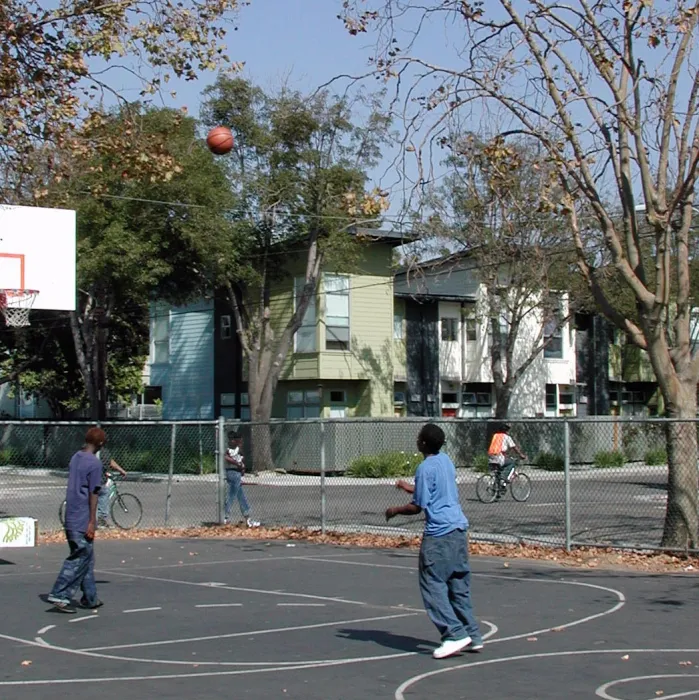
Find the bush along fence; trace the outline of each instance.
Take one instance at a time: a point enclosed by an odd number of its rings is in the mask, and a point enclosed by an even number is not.
[[[422,458],[415,451],[416,434],[428,418],[365,419],[275,421],[262,425],[232,421],[174,422],[123,421],[102,423],[109,437],[103,459],[114,459],[130,473],[126,481],[117,483],[119,492],[137,496],[144,510],[138,527],[185,527],[224,522],[227,487],[224,456],[230,431],[241,434],[248,472],[242,481],[254,518],[266,525],[416,535],[422,528],[421,518],[392,520],[389,528],[383,517],[386,508],[402,498],[394,486],[396,478],[411,478]],[[455,462],[461,499],[474,538],[491,541],[538,543],[569,548],[580,545],[697,551],[697,421],[593,419],[510,419],[511,433],[528,458],[520,467],[531,479],[531,496],[524,502],[513,500],[510,490],[493,504],[478,500],[477,481],[489,471],[486,449],[496,422],[482,420],[430,419],[443,427],[447,441],[444,449]],[[0,517],[27,516],[38,519],[41,532],[60,528],[59,509],[64,497],[68,461],[81,444],[90,422],[0,422]],[[243,519],[237,502],[232,504],[231,520]]]

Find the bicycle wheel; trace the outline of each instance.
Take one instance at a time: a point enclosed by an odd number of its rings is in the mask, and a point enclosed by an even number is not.
[[[495,476],[492,474],[483,474],[478,480],[476,486],[476,493],[479,500],[484,503],[490,503],[494,502],[498,494],[497,484]]]
[[[137,527],[141,521],[142,515],[142,506],[140,501],[136,496],[126,493],[124,494],[118,493],[114,499],[111,506],[111,516],[114,523],[121,529],[127,530]]]
[[[526,501],[529,497],[531,493],[531,480],[525,473],[516,473],[510,484],[511,495],[515,501],[522,502]]]
[[[66,501],[64,500],[60,505],[58,514],[60,522],[63,527],[65,526]]]

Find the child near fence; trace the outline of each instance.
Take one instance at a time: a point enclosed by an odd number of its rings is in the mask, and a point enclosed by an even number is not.
[[[241,511],[248,528],[260,527],[260,523],[250,517],[250,508],[243,488],[242,479],[245,472],[245,463],[242,451],[243,443],[242,439],[236,431],[228,434],[229,444],[224,457],[226,463],[225,468],[226,479],[228,486],[225,503],[225,525],[230,523],[230,513],[233,502],[237,497]]]

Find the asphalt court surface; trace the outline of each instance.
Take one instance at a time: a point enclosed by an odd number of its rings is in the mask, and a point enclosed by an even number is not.
[[[437,661],[430,656],[439,639],[423,611],[417,586],[417,553],[404,550],[364,550],[300,543],[229,540],[152,540],[96,542],[98,591],[106,606],[95,612],[80,610],[74,617],[55,612],[40,598],[49,591],[68,547],[50,544],[31,550],[0,550],[0,597],[3,609],[0,630],[0,699],[37,700],[51,694],[76,700],[131,698],[282,698],[330,700],[365,698],[406,700],[434,698],[600,698],[627,700],[699,696],[699,637],[696,626],[699,592],[696,575],[667,576],[574,570],[530,562],[473,558],[473,602],[487,641],[483,652]]]

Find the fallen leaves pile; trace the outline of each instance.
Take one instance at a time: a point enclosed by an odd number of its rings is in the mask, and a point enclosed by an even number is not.
[[[560,549],[526,544],[501,544],[473,542],[469,545],[472,555],[510,559],[546,561],[559,566],[589,569],[624,569],[654,573],[699,573],[699,557],[647,551],[621,551],[610,548],[590,547],[576,548],[570,553]],[[249,529],[240,525],[219,526],[211,525],[178,529],[170,528],[141,529],[129,531],[114,529],[99,530],[97,540],[198,539],[236,539],[278,541],[302,541],[310,543],[377,549],[418,549],[421,536],[392,536],[363,533],[348,533],[330,532],[323,535],[318,531],[302,528],[265,528]],[[66,542],[63,531],[42,533],[40,543],[45,544]]]

